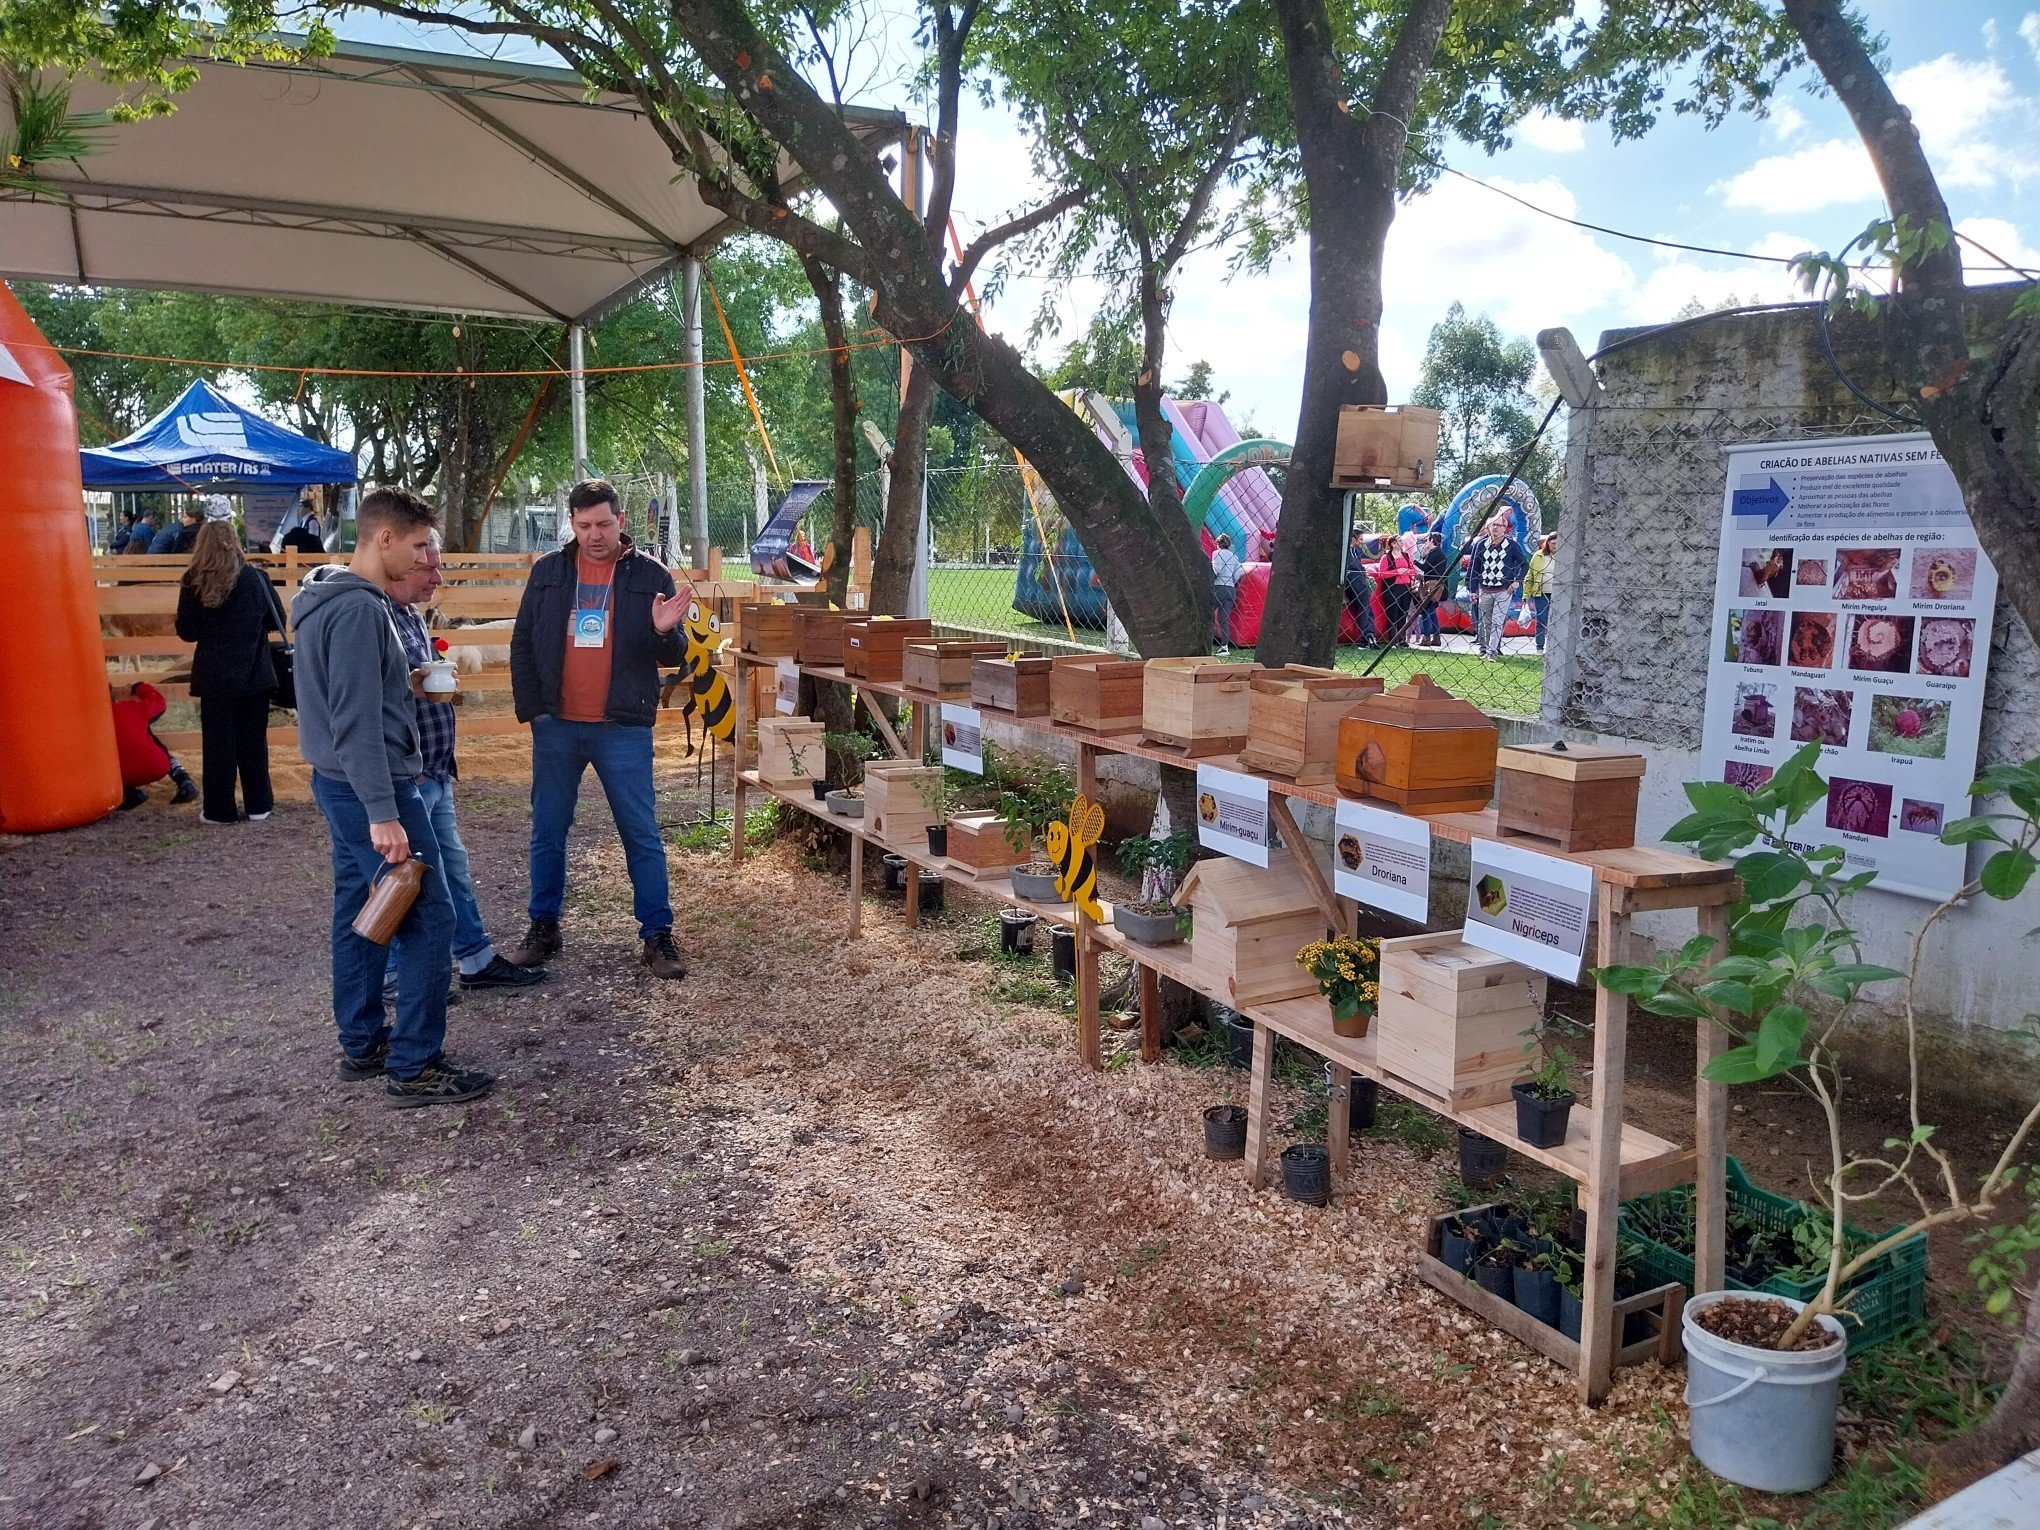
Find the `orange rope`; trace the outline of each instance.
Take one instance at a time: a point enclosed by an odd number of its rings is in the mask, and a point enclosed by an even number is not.
[[[705,263],[701,269],[702,277],[718,319],[744,396],[748,404],[775,479],[783,484],[786,480],[777,463],[758,401],[749,378],[748,371],[735,343],[732,331]]]

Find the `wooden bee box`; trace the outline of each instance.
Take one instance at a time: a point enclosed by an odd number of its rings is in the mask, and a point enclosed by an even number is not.
[[[1142,727],[1145,664],[1138,660],[1082,655],[1055,659],[1050,678],[1050,713],[1052,720],[1103,734],[1116,734],[1137,731]]]
[[[1249,725],[1250,685],[1263,667],[1201,658],[1162,658],[1148,662],[1144,678],[1143,732],[1148,740],[1179,747],[1191,758],[1235,752],[1246,743]]]
[[[824,724],[810,719],[764,716],[757,723],[759,779],[766,784],[786,789],[794,789],[825,778],[828,766],[826,749],[823,744]]]
[[[1357,700],[1384,692],[1384,682],[1377,678],[1341,675],[1331,670],[1295,665],[1265,671],[1250,683],[1248,741],[1238,756],[1242,767],[1306,784],[1324,784],[1334,780],[1338,730],[1341,718]]]
[[[867,764],[863,786],[865,799],[864,824],[866,831],[894,849],[926,850],[925,829],[940,820],[929,804],[940,800],[936,793],[943,780],[943,768],[919,765],[909,761],[880,761]]]
[[[1234,1008],[1317,994],[1317,981],[1295,962],[1303,945],[1325,937],[1325,917],[1290,854],[1276,851],[1265,870],[1231,858],[1206,859],[1193,865],[1174,896],[1175,907],[1192,909],[1191,956],[1193,985],[1206,993],[1225,993]]]
[[[947,838],[949,866],[956,872],[973,879],[1004,876],[1014,866],[1025,862],[1029,857],[1028,851],[1014,849],[1005,838],[1006,820],[990,813],[962,814],[949,821]]]
[[[854,613],[830,609],[803,608],[797,608],[798,660],[803,666],[840,667],[843,662],[843,629]]]
[[[902,678],[905,646],[908,641],[932,636],[932,627],[929,619],[878,617],[850,620],[842,628],[843,655],[842,662],[847,676],[885,683],[897,683]]]
[[[975,659],[971,667],[971,698],[975,706],[1003,711],[1016,716],[1040,716],[1048,713],[1053,660],[1037,653],[1015,657],[987,657]]]
[[[1498,827],[1549,840],[1564,852],[1576,852],[1628,848],[1634,845],[1638,797],[1645,764],[1643,756],[1598,745],[1561,744],[1512,747],[1499,751],[1496,800]]]
[[[905,647],[901,681],[907,688],[947,697],[965,697],[971,692],[971,664],[978,658],[1002,657],[1008,650],[1003,643],[953,641],[911,641]]]
[[[1380,1068],[1456,1110],[1507,1101],[1513,1083],[1534,1069],[1533,1055],[1525,1055],[1525,1031],[1541,1024],[1545,1012],[1546,978],[1522,965],[1464,943],[1457,932],[1435,932],[1382,942],[1378,1014],[1373,1028]]]
[[[797,607],[748,601],[738,607],[740,646],[747,653],[772,657],[795,657],[798,651],[799,635],[796,619]]]
[[[1429,490],[1433,485],[1440,426],[1439,411],[1407,405],[1398,407],[1374,406],[1342,406],[1337,425],[1332,483],[1336,488],[1385,487]]]
[[[1431,683],[1427,675],[1418,674],[1403,685],[1356,703],[1340,721],[1336,752],[1336,781],[1342,793],[1384,800],[1414,812],[1471,812],[1486,807],[1493,794],[1499,737],[1495,724],[1476,708]]]

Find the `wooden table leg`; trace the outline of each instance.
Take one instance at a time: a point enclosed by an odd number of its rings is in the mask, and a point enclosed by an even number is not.
[[[1725,1177],[1727,1086],[1696,1077],[1696,1173],[1694,1294],[1723,1289],[1726,1191]],[[1729,909],[1718,904],[1697,910],[1698,931],[1717,940],[1708,965],[1726,955],[1729,936]],[[1721,1027],[1705,1021],[1697,1024],[1697,1069],[1702,1070],[1727,1049],[1729,1039]]]
[[[1250,1186],[1258,1190],[1266,1186],[1270,1139],[1268,1116],[1274,1033],[1266,1026],[1256,1024],[1254,1035],[1249,1103],[1246,1154]]]
[[[864,839],[853,831],[850,835],[849,853],[849,906],[848,915],[849,935],[854,939],[861,934],[861,919]]]
[[[930,703],[915,700],[912,704],[912,717],[910,735],[911,756],[915,763],[923,763],[926,758],[929,734],[930,712]]]
[[[1628,1006],[1626,997],[1605,987],[1597,987],[1590,1155],[1585,1214],[1587,1220],[1579,1387],[1582,1400],[1590,1406],[1603,1401],[1611,1389],[1619,1335],[1613,1316]],[[1630,917],[1619,889],[1604,885],[1600,890],[1597,965],[1621,964],[1629,961]]]
[[[1331,1181],[1334,1194],[1340,1189],[1348,1169],[1350,1144],[1352,1073],[1346,1066],[1333,1062],[1331,1066],[1331,1086],[1328,1093],[1328,1121],[1327,1140]]]
[[[904,921],[907,928],[912,929],[920,927],[920,866],[910,858],[906,864],[905,881],[905,906]]]
[[[746,736],[750,675],[741,660],[736,665],[738,680],[733,693],[734,722],[732,764],[732,815],[731,842],[732,864],[741,864],[744,854],[744,836],[747,795],[743,775],[747,767]]]
[[[1081,1060],[1095,1070],[1103,1067],[1099,980],[1099,946],[1092,921],[1079,912],[1075,931],[1078,998],[1078,1045]]]
[[[1144,964],[1137,964],[1141,1037],[1141,1060],[1145,1063],[1159,1062],[1161,1055],[1161,1008],[1159,975],[1155,969]]]

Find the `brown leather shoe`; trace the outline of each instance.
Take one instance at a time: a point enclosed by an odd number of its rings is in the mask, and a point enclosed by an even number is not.
[[[686,970],[673,939],[672,933],[670,929],[660,931],[642,943],[643,960],[648,969],[655,977],[671,980],[684,978]]]
[[[559,954],[563,944],[558,921],[533,919],[520,945],[500,953],[503,959],[512,965],[523,968],[538,967]]]

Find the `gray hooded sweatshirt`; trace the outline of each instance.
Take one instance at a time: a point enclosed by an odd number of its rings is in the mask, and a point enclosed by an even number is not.
[[[406,654],[392,622],[390,601],[378,586],[340,565],[321,565],[305,577],[292,606],[300,752],[317,773],[344,780],[362,802],[371,823],[397,820],[395,782],[416,779],[423,770]]]

